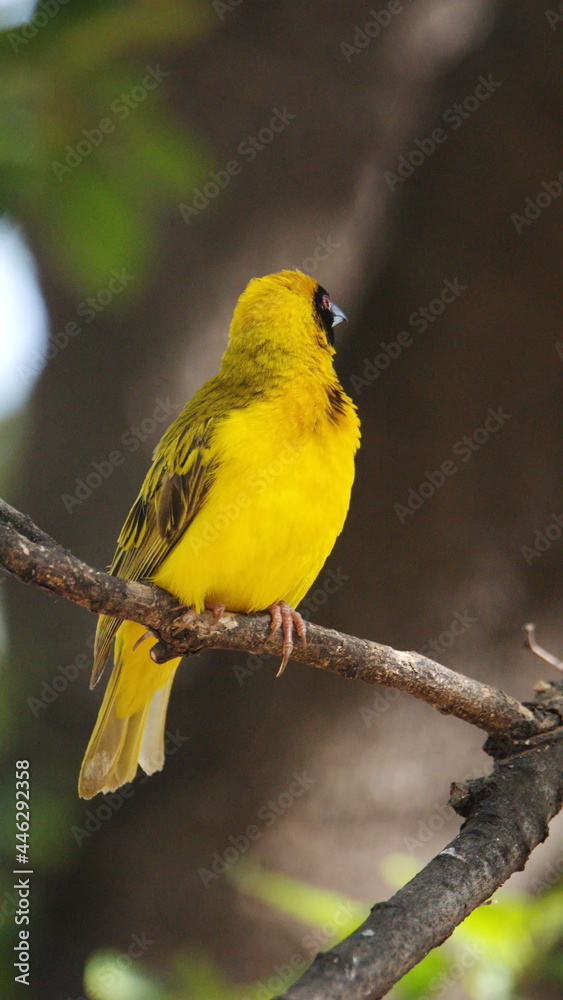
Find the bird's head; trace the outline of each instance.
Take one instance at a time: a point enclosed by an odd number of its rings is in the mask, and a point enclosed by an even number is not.
[[[332,302],[328,293],[315,279],[299,271],[284,270],[280,272],[251,280],[241,295],[235,308],[229,335],[229,348],[234,351],[243,351],[251,355],[263,355],[269,352],[278,356],[289,355],[306,359],[312,356],[328,359],[334,354],[334,327],[339,323],[346,320],[344,313]]]

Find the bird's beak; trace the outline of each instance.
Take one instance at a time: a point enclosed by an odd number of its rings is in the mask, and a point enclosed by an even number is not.
[[[343,311],[339,307],[332,303],[331,307],[331,311],[333,318],[333,326],[335,326],[342,322],[347,322],[347,318]]]

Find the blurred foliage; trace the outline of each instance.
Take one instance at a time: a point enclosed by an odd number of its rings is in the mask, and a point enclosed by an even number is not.
[[[553,890],[535,897],[515,893],[509,889],[498,891],[492,900],[469,915],[444,945],[433,951],[403,978],[391,994],[397,1000],[443,1000],[460,988],[469,1000],[516,1000],[525,996],[535,997],[546,994],[533,988],[541,969],[543,987],[549,982],[557,996],[563,987],[563,884]],[[413,875],[413,858],[407,855],[392,855],[392,865],[385,864],[384,874],[399,874],[402,859],[405,878],[392,888],[397,888]],[[528,994],[522,993],[521,984],[525,981],[531,986]]]
[[[446,1000],[453,995],[471,1000],[521,1000],[525,997],[559,996],[563,987],[563,884],[535,898],[503,889],[469,916],[444,945],[435,950],[405,976],[389,995],[397,1000]],[[314,950],[329,950],[362,923],[369,913],[368,905],[245,861],[232,866],[228,877],[240,892],[268,904],[308,926],[294,955],[276,965],[261,980],[243,985],[228,982],[212,959],[188,948],[176,958],[171,972],[176,984],[168,990],[140,972],[130,955],[99,951],[89,961],[85,975],[85,989],[89,1000],[270,1000],[301,976]],[[419,870],[409,855],[393,854],[383,861],[383,874],[394,891]]]
[[[209,5],[198,0],[115,3],[87,0],[62,6],[53,0],[46,7],[40,2],[30,24],[0,33],[0,213],[10,213],[49,238],[49,257],[59,280],[74,294],[90,293],[103,286],[114,268],[133,271],[137,295],[154,255],[159,216],[175,197],[179,199],[198,180],[208,158],[201,141],[166,108],[166,93],[173,80],[172,62],[175,51],[183,51],[218,24]],[[156,50],[164,54],[158,59],[142,53]]]
[[[423,1000],[427,997],[444,998],[459,984],[468,1000],[515,1000],[519,998],[545,996],[546,987],[553,989],[553,996],[561,995],[563,987],[563,886],[543,896],[534,898],[507,890],[496,893],[493,901],[478,908],[456,930],[448,942],[431,953],[401,981],[392,994],[399,1000]],[[523,993],[522,983],[527,983],[529,992]],[[541,974],[541,987],[537,980]]]
[[[244,858],[231,866],[226,877],[238,892],[268,905],[293,918],[303,925],[303,933],[292,955],[276,964],[260,981],[241,985],[228,982],[216,964],[206,955],[187,949],[176,957],[173,972],[176,983],[172,989],[158,988],[148,977],[140,982],[139,971],[127,955],[110,952],[98,952],[90,959],[85,972],[85,987],[88,997],[94,1000],[170,1000],[270,1000],[296,980],[308,966],[312,952],[329,949],[351,933],[368,916],[369,906],[330,890],[309,885],[287,875],[266,869]]]
[[[0,214],[8,213],[33,231],[36,241],[49,239],[47,259],[57,281],[76,297],[94,293],[106,283],[113,269],[126,269],[135,275],[133,294],[138,295],[154,261],[160,218],[202,178],[211,158],[201,138],[176,118],[168,98],[174,83],[174,57],[220,26],[211,3],[200,0],[76,0],[64,4],[51,0],[38,4],[30,24],[0,31]],[[303,926],[292,965],[285,961],[257,982],[236,986],[228,982],[211,958],[192,949],[188,941],[167,972],[171,986],[158,985],[145,971],[144,954],[97,950],[86,963],[84,984],[87,997],[98,1000],[268,1000],[299,976],[315,950],[328,950],[361,923],[369,906],[245,861],[229,871],[229,882],[239,895],[276,909]],[[529,898],[503,890],[496,901],[473,912],[442,947],[430,953],[391,993],[398,1000],[445,998],[454,990],[472,1000],[506,1000],[523,996],[560,995],[563,988],[563,886]],[[71,866],[79,849],[67,832],[79,807],[75,792],[56,771],[58,758],[65,750],[64,737],[53,730],[50,758],[38,758],[34,789],[32,858],[37,877],[37,906],[44,902],[40,880]],[[0,963],[0,997],[15,995],[11,963],[14,936],[12,877],[0,875],[0,951],[11,959]],[[15,474],[21,440],[15,419],[0,426],[0,472],[3,486]],[[12,774],[0,794],[0,835],[7,872],[12,868],[14,819]],[[18,677],[5,672],[0,701],[0,749],[8,749],[14,741],[12,719]],[[413,876],[417,866],[406,854],[387,857],[383,872],[393,890]]]
[[[157,243],[163,219],[197,182],[209,158],[203,142],[172,110],[175,84],[174,60],[220,24],[206,0],[131,0],[127,2],[41,0],[25,25],[16,23],[18,4],[8,11],[11,26],[0,32],[0,211],[24,226],[48,263],[51,281],[76,299],[96,293],[108,283],[113,270],[130,272],[135,278],[116,299],[118,309],[140,294],[162,252]],[[61,781],[56,762],[68,751],[67,735],[52,726],[49,755],[38,751],[42,739],[37,727],[28,727],[26,755],[34,757],[32,834],[36,916],[46,904],[50,878],[75,864],[78,848],[69,832],[73,820],[81,813],[73,783]],[[0,883],[0,997],[15,996],[12,965],[15,934],[11,869],[13,865],[14,837],[13,769],[7,766],[0,792],[0,862],[7,875]],[[24,698],[46,679],[39,656],[24,679],[16,664],[1,661],[0,748],[10,760],[17,754],[16,711],[27,711]],[[27,421],[25,411],[0,424],[0,493],[8,495],[25,458]],[[0,658],[7,653],[1,597],[6,577],[0,573]]]
[[[302,922],[321,928],[328,922],[332,928],[336,922],[339,932],[330,931],[325,935],[330,938],[333,944],[347,936],[366,918],[369,912],[369,906],[350,899],[335,892],[319,887],[313,887],[281,873],[269,871],[251,862],[244,860],[233,866],[230,870],[228,877],[239,893],[259,900]]]

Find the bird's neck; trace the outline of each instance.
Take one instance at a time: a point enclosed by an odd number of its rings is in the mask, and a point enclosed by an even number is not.
[[[220,376],[228,382],[230,393],[238,386],[240,398],[248,398],[250,388],[255,400],[267,403],[280,418],[283,433],[293,432],[298,435],[329,424],[339,424],[349,419],[353,407],[340,384],[332,363],[332,356],[327,352],[315,352],[314,356],[308,356],[303,351],[295,354],[290,351],[276,352],[269,343],[267,350],[255,350],[250,354],[226,350]]]
[[[221,371],[222,375],[232,380],[245,382],[251,385],[259,385],[271,391],[285,391],[297,385],[304,391],[327,390],[338,382],[331,355],[328,351],[298,349],[289,344],[284,346],[272,345],[271,340],[256,340],[251,344],[245,344],[242,350],[238,344],[229,344],[223,356]]]

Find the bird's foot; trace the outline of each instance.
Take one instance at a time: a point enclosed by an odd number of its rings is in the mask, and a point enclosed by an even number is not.
[[[132,653],[136,650],[138,646],[148,638],[152,637],[158,639],[159,639],[157,632],[152,629],[148,629],[137,639],[132,648]]]
[[[276,677],[281,676],[286,666],[294,647],[293,638],[293,630],[294,626],[305,647],[306,645],[306,623],[300,614],[293,610],[284,600],[270,606],[269,611],[271,618],[270,638],[276,634],[281,628],[283,633],[283,655],[281,664]]]
[[[206,609],[212,611],[214,615],[214,620],[213,624],[217,624],[222,617],[226,609],[226,605],[222,603],[214,603],[210,604],[206,604]]]
[[[186,628],[194,624],[197,619],[197,615],[194,608],[188,608],[175,623],[172,628],[173,632],[181,631]]]

